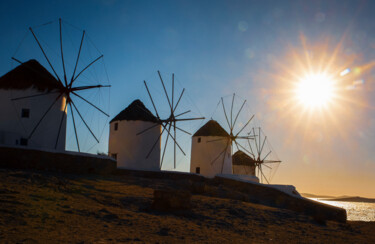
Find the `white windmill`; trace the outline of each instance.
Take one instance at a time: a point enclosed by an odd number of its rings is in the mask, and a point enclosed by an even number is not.
[[[22,61],[18,58],[12,57],[20,65],[0,79],[0,86],[1,100],[4,105],[0,107],[1,114],[7,113],[9,116],[2,118],[0,124],[0,134],[5,135],[3,142],[36,148],[44,148],[60,150],[65,150],[68,107],[70,111],[77,150],[81,151],[79,135],[83,135],[82,130],[78,132],[77,123],[84,128],[98,144],[100,136],[94,133],[92,126],[93,122],[84,117],[96,113],[109,117],[108,113],[88,99],[99,95],[95,92],[111,87],[107,84],[103,84],[103,80],[94,79],[87,73],[92,73],[91,69],[103,58],[102,53],[90,61],[84,60],[82,52],[85,35],[84,30],[80,39],[78,52],[74,55],[69,55],[74,59],[73,63],[66,60],[63,38],[63,26],[68,24],[59,19],[59,32],[55,37],[50,31],[46,32],[49,39],[58,38],[59,53],[49,52],[55,55],[46,55],[51,47],[37,37],[37,33],[33,28],[29,28],[35,45],[25,50],[28,55],[33,50],[39,48],[43,58],[52,74],[36,60]],[[82,113],[82,106],[90,107],[91,113]],[[51,25],[56,22],[51,22],[40,27]],[[92,91],[96,93],[90,95]]]
[[[109,153],[109,155],[116,159],[118,168],[122,168],[138,170],[156,171],[160,171],[160,150],[161,144],[159,137],[162,127],[158,120],[144,105],[140,100],[134,100],[127,108],[122,111],[110,121]],[[150,154],[146,158],[146,151],[153,146],[155,141],[159,141]],[[139,134],[138,133],[144,131],[146,132]]]
[[[223,113],[229,129],[229,133],[224,130],[216,121],[211,120],[195,133],[192,139],[191,163],[190,172],[195,173],[199,173],[205,176],[212,177],[218,174],[232,174],[232,159],[233,147],[243,150],[247,152],[250,151],[240,142],[254,139],[253,135],[244,134],[244,131],[254,116],[252,116],[237,130],[236,126],[238,121],[239,116],[245,105],[246,99],[242,104],[235,115],[233,113],[234,104],[236,99],[233,93],[230,112],[229,110],[229,118],[227,113],[223,98],[222,97],[218,105],[222,104]]]

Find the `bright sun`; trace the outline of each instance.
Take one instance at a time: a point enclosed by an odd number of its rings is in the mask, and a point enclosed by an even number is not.
[[[334,81],[327,74],[321,74],[311,74],[299,80],[295,90],[298,101],[305,106],[309,108],[315,108],[324,107],[328,105],[331,101],[334,94]]]

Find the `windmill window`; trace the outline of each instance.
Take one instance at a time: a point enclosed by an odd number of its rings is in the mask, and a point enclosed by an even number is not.
[[[196,167],[196,173],[199,174],[200,174],[200,167]]]
[[[28,144],[28,139],[24,138],[21,138],[20,141],[20,145],[27,146]]]
[[[114,126],[114,130],[117,131],[118,129],[118,123],[115,123]]]
[[[113,157],[116,161],[117,159],[117,154],[112,154],[112,159]]]
[[[201,138],[199,136],[198,141],[199,144],[201,142]]]
[[[27,109],[23,108],[21,112],[21,117],[24,118],[29,118],[30,116],[30,109]]]

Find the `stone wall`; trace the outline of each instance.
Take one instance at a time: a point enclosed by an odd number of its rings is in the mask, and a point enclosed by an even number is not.
[[[45,170],[65,173],[88,174],[98,174],[105,175],[110,174],[117,168],[116,162],[111,158],[103,156],[99,156],[82,153],[66,152],[67,153],[48,151],[44,151],[18,147],[6,147],[0,146],[0,168],[27,169]]]

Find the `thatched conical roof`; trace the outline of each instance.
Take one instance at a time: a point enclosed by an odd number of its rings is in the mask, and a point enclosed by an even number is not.
[[[149,111],[141,101],[137,99],[132,102],[129,106],[122,111],[109,122],[111,123],[115,121],[128,120],[138,121],[142,121],[157,122],[157,118]]]
[[[237,151],[237,152],[233,154],[232,159],[232,165],[241,165],[254,166],[256,161],[253,159],[248,155],[242,151],[240,150]]]
[[[193,137],[202,136],[212,136],[225,137],[229,137],[229,134],[222,128],[218,122],[214,120],[210,120],[197,131],[193,136]]]
[[[58,89],[62,87],[62,84],[46,69],[36,60],[32,59],[18,66],[1,77],[0,78],[0,89],[11,90],[11,89],[18,90],[25,90],[30,88],[34,88],[40,91]]]

